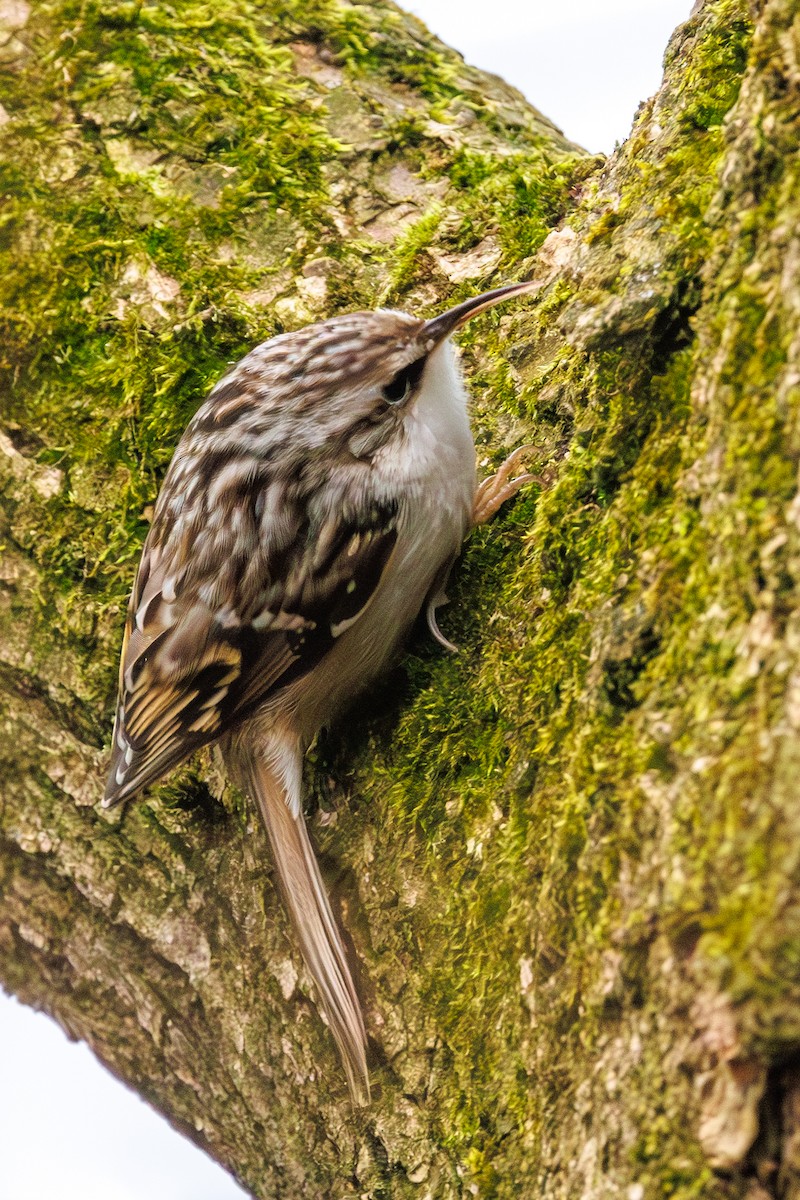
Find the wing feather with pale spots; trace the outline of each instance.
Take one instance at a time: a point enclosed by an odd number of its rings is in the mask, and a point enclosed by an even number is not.
[[[193,524],[182,521],[181,514],[158,510],[145,547],[129,607],[122,656],[111,768],[104,803],[107,807],[131,797],[154,782],[199,747],[214,740],[273,693],[312,668],[367,607],[393,551],[397,536],[395,506],[371,504],[363,510],[309,514],[303,498],[265,478],[262,489],[254,487],[250,472],[246,494],[239,494],[237,545],[243,544],[241,523],[249,524],[244,541],[252,551],[244,560],[224,552],[225,524],[200,506]]]

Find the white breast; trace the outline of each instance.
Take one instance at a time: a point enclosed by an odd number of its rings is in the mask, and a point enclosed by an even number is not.
[[[375,465],[396,495],[403,497],[398,525],[400,535],[396,557],[400,578],[393,582],[398,591],[408,591],[407,602],[414,618],[442,564],[451,561],[457,554],[470,525],[475,488],[475,451],[467,414],[467,399],[453,346],[446,342],[433,352],[426,367],[420,393],[404,415],[404,440],[389,443]]]
[[[399,497],[397,546],[368,607],[316,669],[313,693],[301,680],[297,687],[296,720],[312,734],[384,668],[394,655],[435,584],[442,584],[441,573],[453,562],[470,527],[475,488],[475,452],[467,415],[467,399],[452,346],[445,344],[434,350],[426,367],[421,391],[404,416],[404,437],[393,440],[375,456],[372,466],[376,495]]]
[[[457,531],[459,545],[469,522],[475,487],[475,451],[467,414],[467,399],[453,345],[446,341],[431,354],[424,372],[421,391],[404,414],[404,439],[387,445],[376,460],[376,469],[407,498],[411,518],[417,505],[422,513],[428,511],[436,524],[452,525]]]

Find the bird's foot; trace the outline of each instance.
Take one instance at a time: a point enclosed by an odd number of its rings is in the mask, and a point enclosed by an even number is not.
[[[525,445],[511,453],[496,473],[483,480],[476,489],[473,508],[473,526],[478,526],[491,520],[504,502],[512,497],[527,483],[535,481],[542,483],[541,477],[526,471],[515,475],[516,470],[534,450],[533,446]]]

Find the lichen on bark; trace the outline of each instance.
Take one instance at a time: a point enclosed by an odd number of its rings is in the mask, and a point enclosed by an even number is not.
[[[798,626],[798,142],[800,13],[796,0],[706,0],[669,43],[662,90],[639,110],[629,140],[607,163],[584,156],[510,88],[473,70],[390,4],[179,1],[174,5],[48,0],[3,6],[2,172],[0,454],[0,773],[0,979],[22,998],[45,1009],[261,1196],[746,1196],[794,1194],[798,967],[797,848]],[[271,886],[265,838],[208,755],[111,820],[98,810],[123,605],[160,478],[185,421],[226,365],[258,340],[327,313],[383,303],[428,313],[485,285],[530,274],[542,284],[534,303],[487,316],[462,338],[484,468],[517,441],[531,441],[542,478],[495,525],[472,536],[454,581],[446,626],[462,653],[445,658],[420,635],[401,666],[342,729],[320,740],[309,763],[310,819],[362,971],[377,1094],[372,1108],[354,1115]]]

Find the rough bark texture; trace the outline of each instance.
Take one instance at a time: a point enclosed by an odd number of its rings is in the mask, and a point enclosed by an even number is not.
[[[0,979],[21,998],[46,1010],[262,1197],[794,1197],[800,1194],[800,818],[796,795],[800,764],[800,9],[799,0],[706,0],[670,42],[662,91],[639,110],[630,139],[607,164],[585,157],[501,81],[476,73],[391,5],[261,0],[148,3],[2,0],[3,149],[0,650]],[[343,730],[322,740],[309,767],[311,821],[362,970],[377,1083],[373,1107],[355,1115],[273,889],[264,836],[209,755],[142,802],[111,818],[98,811],[123,607],[159,480],[186,419],[226,364],[258,340],[326,312],[385,303],[422,312],[527,271],[543,283],[536,301],[485,317],[463,340],[486,465],[522,439],[533,442],[544,480],[468,543],[445,626],[463,652],[448,659],[420,635],[403,664]]]

